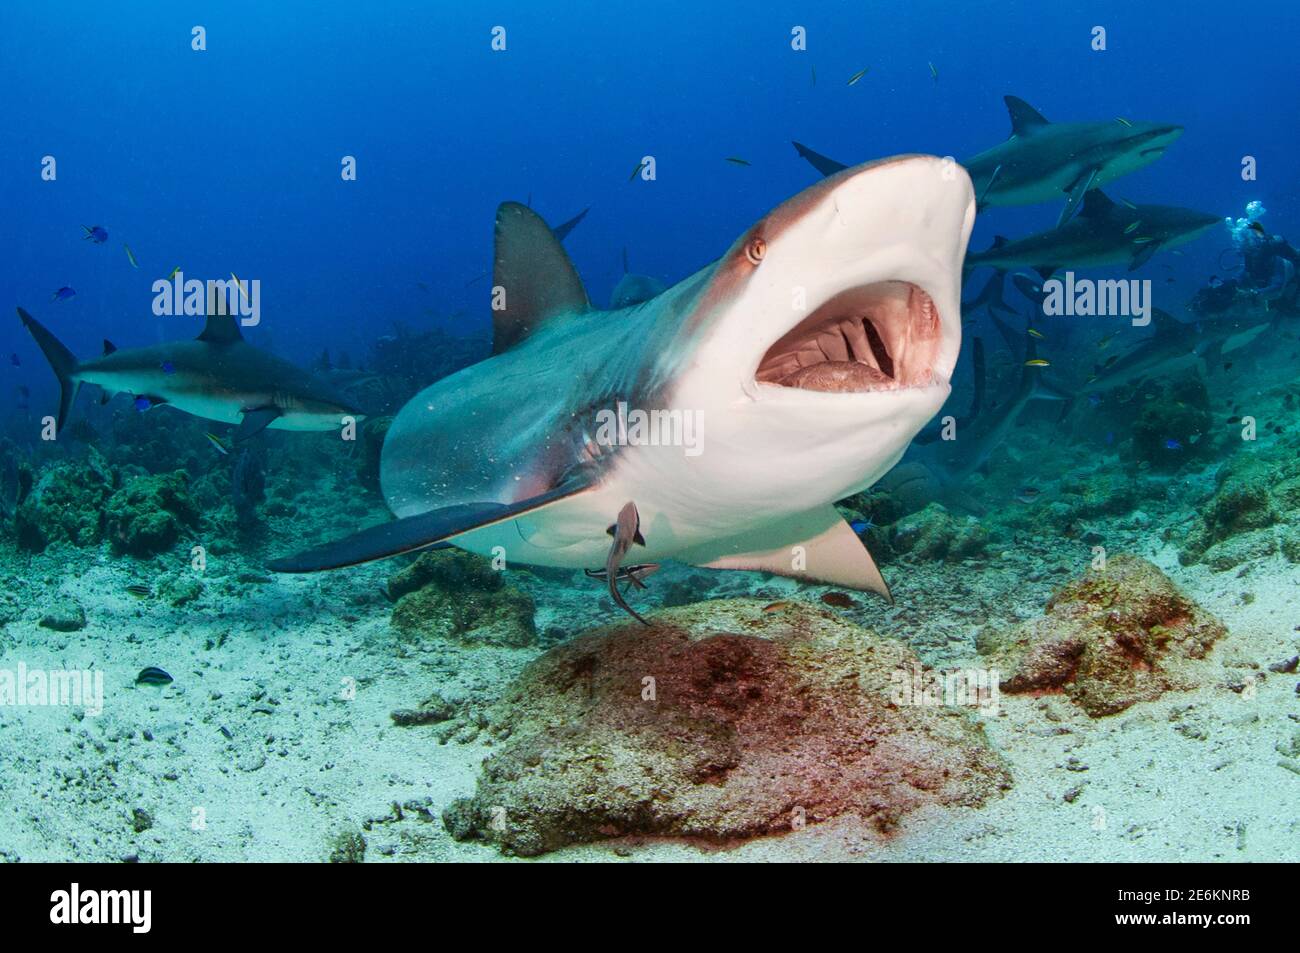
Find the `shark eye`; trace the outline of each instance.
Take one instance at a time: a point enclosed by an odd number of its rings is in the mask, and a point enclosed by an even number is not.
[[[746,246],[745,253],[747,258],[753,265],[758,265],[764,257],[766,249],[766,243],[764,239],[755,236]]]

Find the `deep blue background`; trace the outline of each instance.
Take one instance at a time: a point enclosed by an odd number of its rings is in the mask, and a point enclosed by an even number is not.
[[[554,224],[592,204],[593,210],[567,244],[596,301],[606,301],[626,246],[633,269],[677,280],[718,255],[756,217],[816,178],[790,146],[792,137],[848,162],[913,150],[966,157],[1006,137],[1005,92],[1025,97],[1051,119],[1148,119],[1185,123],[1188,132],[1159,163],[1111,187],[1112,194],[1236,215],[1254,197],[1267,204],[1269,230],[1299,237],[1296,37],[1300,19],[1295,2],[956,2],[859,3],[252,3],[50,3],[0,6],[0,218],[5,244],[0,260],[0,350],[19,353],[23,367],[4,366],[6,392],[27,382],[35,405],[52,392],[53,379],[11,310],[22,303],[82,355],[96,352],[103,336],[123,346],[196,333],[192,319],[153,317],[151,283],[179,264],[190,277],[261,278],[263,325],[252,338],[302,362],[327,345],[363,355],[366,342],[400,320],[419,328],[438,322],[469,333],[486,327],[489,281],[466,284],[490,268],[493,209],[503,199],[527,200]],[[1041,206],[982,215],[972,245],[1052,225],[1060,207]],[[1227,234],[1216,230],[1180,258],[1159,257],[1182,275],[1181,296],[1214,271]],[[658,182],[627,181],[643,154],[658,158]],[[1259,158],[1260,181],[1244,184],[1238,172],[1243,154]],[[100,247],[81,240],[83,224],[107,227],[111,240]],[[507,27],[508,52],[490,51],[490,29]],[[340,158],[358,157],[358,181],[341,181]],[[1090,28],[1107,27],[1109,50],[1090,50]],[[790,29],[808,29],[808,52],[790,50]],[[191,26],[207,27],[207,51],[191,51]],[[57,157],[58,181],[41,181],[40,159]],[[78,291],[71,301],[51,303],[50,293],[65,283]],[[130,268],[121,242],[129,242],[142,267]],[[871,73],[851,88],[846,79],[867,65]]]

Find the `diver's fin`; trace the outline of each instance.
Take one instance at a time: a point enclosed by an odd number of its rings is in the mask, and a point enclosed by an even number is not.
[[[819,172],[824,176],[830,176],[849,167],[845,164],[818,153],[797,142],[792,142],[798,154],[805,159]]]
[[[878,592],[892,603],[893,598],[873,559],[857,535],[833,506],[825,506],[737,536],[700,547],[680,558],[695,565],[722,570],[754,570],[858,590]]]
[[[590,205],[572,218],[561,224],[555,227],[552,231],[556,239],[562,242],[583,219],[590,210]]]
[[[276,419],[281,415],[280,409],[272,407],[265,407],[244,411],[241,421],[235,430],[232,439],[235,443],[245,441],[265,429]]]
[[[552,316],[566,311],[586,311],[590,306],[588,296],[576,271],[556,236],[536,213],[516,202],[506,202],[498,207],[495,231],[494,286],[501,290],[500,309],[493,312],[494,327],[493,354],[499,354],[520,342]]]
[[[21,320],[36,341],[57,377],[60,388],[60,400],[56,425],[56,434],[62,431],[63,427],[80,387],[80,381],[75,379],[78,363],[74,355],[47,329],[22,308],[18,307],[17,312]]]
[[[543,494],[509,504],[492,501],[458,504],[372,526],[344,539],[319,546],[296,555],[275,560],[267,565],[272,572],[301,573],[346,567],[430,548],[450,538],[497,523],[512,519],[589,490],[593,484],[584,480],[572,480]]]
[[[242,335],[237,324],[235,314],[227,311],[226,298],[221,289],[227,284],[214,281],[208,286],[205,328],[196,339],[212,344],[224,344],[242,340]]]
[[[1029,134],[1044,126],[1049,125],[1049,121],[1040,113],[1023,100],[1015,96],[1007,95],[1004,99],[1010,118],[1013,136]]]
[[[1134,254],[1129,265],[1129,271],[1135,270],[1150,260],[1157,250],[1161,247],[1161,243],[1157,241],[1154,241],[1141,245]]]
[[[115,352],[117,348],[112,342],[107,339],[103,339],[103,355],[106,356]]]
[[[1094,166],[1089,169],[1079,177],[1069,191],[1069,196],[1058,220],[1056,227],[1060,227],[1067,223],[1092,187],[1099,172],[1099,168]]]

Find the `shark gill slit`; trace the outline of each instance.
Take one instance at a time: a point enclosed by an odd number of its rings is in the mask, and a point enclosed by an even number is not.
[[[902,281],[885,281],[853,288],[832,297],[780,339],[764,355],[755,374],[757,382],[813,391],[851,393],[929,386],[933,381],[940,340],[939,315],[931,297],[916,285]]]

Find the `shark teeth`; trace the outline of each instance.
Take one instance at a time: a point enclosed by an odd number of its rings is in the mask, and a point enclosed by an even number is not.
[[[842,393],[890,390],[928,386],[935,381],[934,363],[937,357],[940,334],[939,315],[929,294],[907,282],[890,281],[854,288],[833,297],[778,341],[763,357],[755,377],[757,382],[813,391]]]

